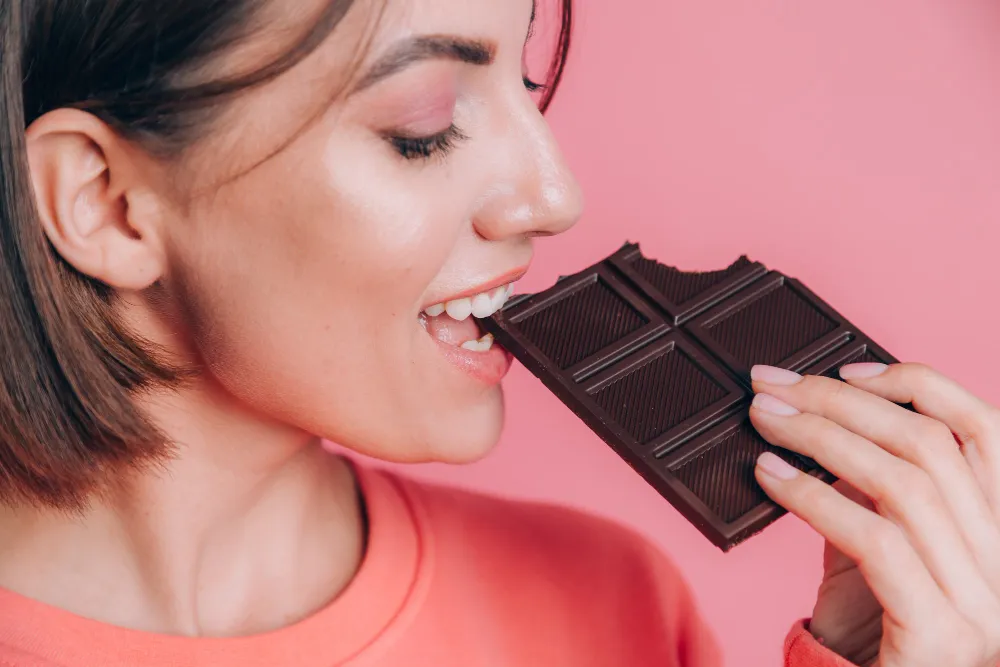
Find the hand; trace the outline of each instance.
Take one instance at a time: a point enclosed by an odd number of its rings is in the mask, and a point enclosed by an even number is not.
[[[817,377],[802,378],[789,372],[765,367],[754,368],[755,402],[750,414],[758,431],[771,443],[811,457],[841,480],[839,490],[781,464],[779,458],[765,453],[758,462],[756,477],[767,493],[777,502],[806,521],[827,539],[825,578],[809,629],[832,649],[857,664],[873,664],[884,667],[995,667],[1000,656],[1000,413],[953,382],[923,366],[905,363],[889,367],[866,364],[846,367],[840,371],[848,383]],[[916,413],[895,405],[913,403]]]

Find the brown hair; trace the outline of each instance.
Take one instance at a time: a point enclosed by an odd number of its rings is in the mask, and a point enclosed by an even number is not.
[[[184,372],[165,363],[150,342],[137,339],[114,314],[115,291],[75,270],[52,249],[38,219],[25,146],[25,129],[36,119],[55,108],[72,107],[91,112],[123,136],[157,153],[174,154],[198,139],[205,126],[203,111],[249,88],[273,80],[309,55],[333,30],[353,4],[353,0],[332,0],[292,48],[260,69],[231,78],[182,85],[177,83],[245,39],[266,0],[174,0],[154,3],[147,0],[103,0],[96,2],[48,0],[0,0],[0,308],[0,503],[79,509],[94,494],[113,484],[121,473],[155,464],[172,451],[170,443],[133,403],[134,394],[158,386],[172,386],[183,380]],[[560,82],[569,50],[573,0],[560,0],[562,15],[558,42],[540,105],[545,111]]]

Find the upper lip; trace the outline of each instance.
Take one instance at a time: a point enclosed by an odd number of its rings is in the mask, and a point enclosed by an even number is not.
[[[527,273],[528,267],[524,266],[509,271],[486,282],[447,297],[447,298],[435,301],[427,305],[427,307],[477,295],[500,287],[515,282],[520,279]]]

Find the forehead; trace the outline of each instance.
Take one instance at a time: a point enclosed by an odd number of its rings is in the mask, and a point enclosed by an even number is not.
[[[459,36],[491,39],[503,46],[511,39],[518,49],[523,44],[532,10],[534,0],[373,0],[377,4],[385,4],[376,30],[374,47],[381,42],[409,36],[427,34],[453,34]]]

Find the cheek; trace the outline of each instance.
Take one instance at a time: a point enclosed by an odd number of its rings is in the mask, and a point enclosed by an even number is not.
[[[449,195],[449,177],[439,171],[435,173],[393,158],[383,146],[377,144],[367,151],[357,150],[353,159],[345,159],[344,151],[332,147],[323,153],[321,167],[316,171],[308,191],[316,194],[315,210],[308,216],[321,221],[323,242],[336,247],[330,249],[357,283],[379,292],[388,302],[398,306],[412,306],[435,277],[451,253],[462,230],[466,216],[453,192]],[[314,237],[311,225],[305,235]]]
[[[319,323],[331,326],[359,320],[369,323],[405,315],[415,315],[423,293],[452,254],[467,217],[455,203],[456,196],[446,196],[450,179],[439,171],[435,174],[395,159],[380,146],[358,140],[327,145],[313,152],[298,150],[263,165],[221,201],[211,216],[217,220],[201,245],[212,249],[205,268],[231,274],[232,287],[257,308],[311,313]]]
[[[389,458],[419,457],[441,443],[449,460],[470,457],[462,443],[479,430],[473,450],[484,450],[496,435],[500,409],[498,393],[458,398],[448,382],[435,380],[414,356],[425,342],[415,319],[422,295],[452,253],[464,227],[464,215],[445,194],[449,188],[446,174],[398,163],[378,148],[358,142],[309,152],[300,150],[277,156],[213,199],[212,210],[201,212],[194,233],[180,253],[183,257],[176,277],[198,349],[207,368],[227,391],[262,413],[348,445],[377,442],[385,449],[368,453]]]

